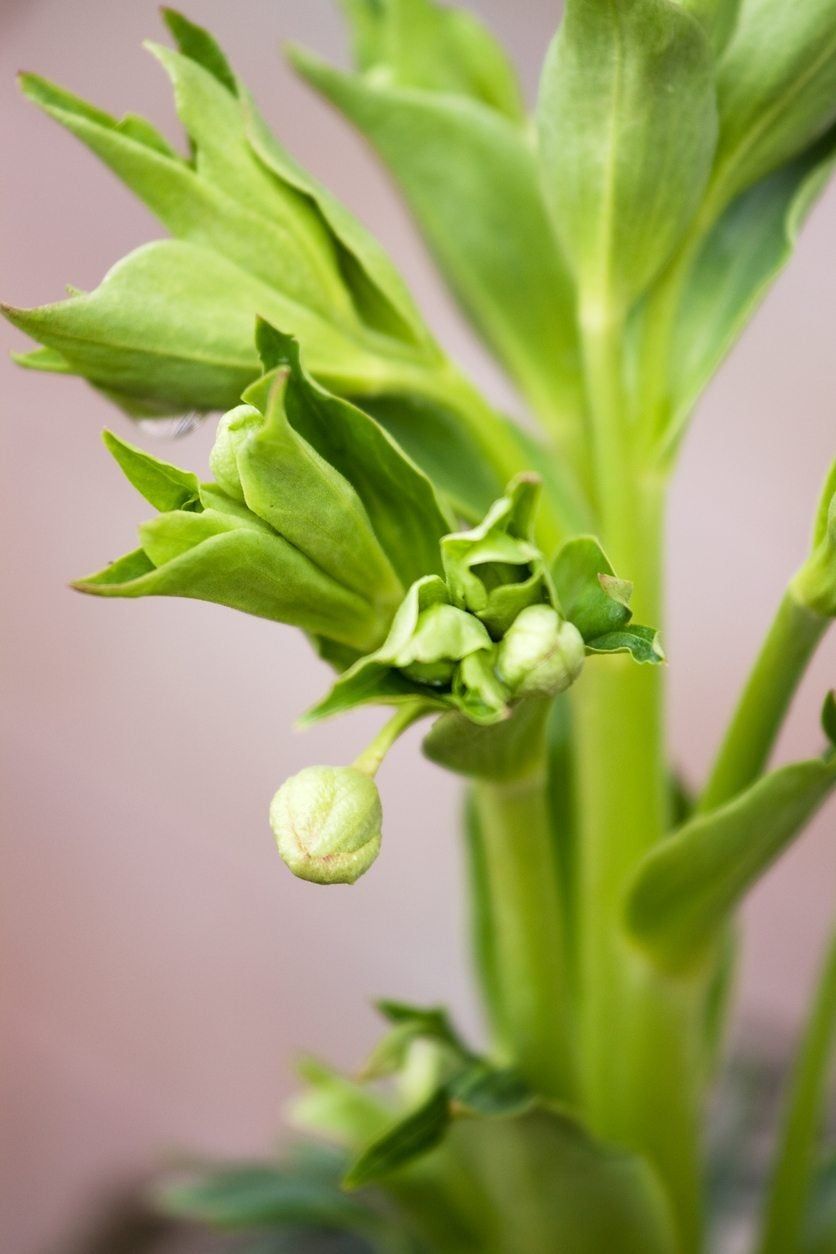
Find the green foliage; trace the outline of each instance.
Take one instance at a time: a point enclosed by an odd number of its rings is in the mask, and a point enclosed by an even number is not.
[[[561,243],[574,271],[590,318],[605,317],[608,304],[624,310],[644,291],[672,253],[696,211],[710,172],[716,129],[712,57],[703,28],[672,0],[629,0],[618,4],[589,0],[568,0],[565,16],[545,63],[538,115],[544,187]]]
[[[629,900],[628,923],[632,937],[666,970],[686,971],[702,961],[722,938],[730,916],[753,885],[797,835],[836,786],[836,751],[832,747],[824,757],[783,767],[763,777],[725,806],[694,818],[649,855],[639,869]]]
[[[335,1155],[309,1150],[283,1161],[195,1169],[162,1190],[168,1212],[241,1235],[252,1254],[314,1248],[317,1240],[389,1254],[696,1254],[705,1247],[700,1114],[725,1025],[736,908],[836,786],[836,700],[831,692],[821,719],[831,747],[824,755],[765,771],[794,691],[836,612],[836,467],[826,479],[809,552],[786,591],[701,795],[684,800],[665,752],[662,650],[656,629],[633,622],[631,576],[651,622],[660,622],[665,489],[692,407],[788,258],[836,160],[836,10],[829,0],[569,0],[544,64],[536,116],[529,119],[507,54],[472,13],[435,0],[341,0],[353,36],[355,69],[343,72],[294,50],[295,68],[363,133],[389,169],[450,289],[541,425],[531,432],[498,415],[437,346],[395,266],[370,234],[274,137],[213,36],[171,9],[162,13],[177,48],[149,47],[170,78],[189,149],[185,157],[142,117],[115,117],[33,73],[20,76],[24,95],[94,152],[155,215],[172,238],[147,244],[116,263],[96,289],[36,309],[3,309],[40,346],[17,359],[34,370],[81,375],[133,418],[221,411],[207,483],[107,431],[104,442],[128,480],[158,513],[140,526],[140,547],[75,586],[104,597],[174,595],[208,600],[302,629],[337,676],[307,721],[374,703],[398,709],[351,765],[307,767],[278,790],[270,815],[282,856],[303,879],[353,883],[379,851],[383,811],[373,778],[395,739],[419,718],[434,716],[422,747],[430,760],[473,781],[466,826],[476,962],[491,1035],[487,1048],[469,1046],[442,1008],[380,1002],[388,1028],[356,1080],[308,1060],[292,1120],[341,1147]],[[819,1173],[818,1132],[836,1005],[828,967],[801,1050],[764,1227],[763,1254],[823,1254],[834,1238],[832,1172]]]

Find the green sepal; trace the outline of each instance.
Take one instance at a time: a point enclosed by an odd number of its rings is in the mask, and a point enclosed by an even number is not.
[[[537,1098],[515,1068],[499,1068],[477,1061],[458,1071],[449,1082],[447,1088],[455,1114],[489,1118],[508,1118],[517,1117],[533,1109],[537,1104]]]
[[[631,624],[622,629],[606,633],[587,642],[586,651],[591,654],[618,653],[627,653],[638,663],[655,665],[665,661],[665,655],[659,639],[659,634],[655,629]]]
[[[653,961],[670,973],[687,974],[709,959],[723,936],[732,915],[749,890],[796,837],[836,785],[836,753],[833,746],[825,757],[792,764],[766,775],[727,804],[706,814],[699,814],[647,856],[638,871],[628,899],[626,918],[630,936]]]
[[[200,484],[197,476],[165,462],[122,440],[107,429],[102,435],[105,446],[114,458],[133,487],[156,509],[162,512],[200,507]]]
[[[336,681],[330,693],[310,710],[303,721],[308,723],[344,712],[367,702],[395,703],[419,697],[427,701],[429,708],[459,705],[461,701],[442,685],[436,689],[419,679],[410,678],[409,671],[438,662],[460,663],[475,651],[490,651],[492,646],[487,632],[478,620],[451,605],[449,593],[443,580],[437,576],[426,576],[412,585],[394,618],[387,639],[374,653],[360,659]],[[422,630],[426,615],[430,616],[430,623]]]
[[[527,137],[515,123],[472,99],[399,85],[396,75],[371,70],[366,76],[339,72],[305,51],[292,50],[293,66],[368,138],[395,179],[442,274],[466,315],[543,418],[559,428],[574,427],[584,407],[573,285],[550,222],[539,183],[536,159]],[[440,49],[434,64],[442,64],[445,54]]]
[[[832,1153],[820,1164],[813,1181],[804,1227],[804,1232],[799,1254],[831,1254],[836,1246],[836,1153]]]
[[[632,615],[629,605],[633,586],[627,581],[618,579],[609,561],[597,540],[591,536],[577,536],[565,542],[555,558],[552,573],[560,610],[567,619],[574,624],[587,644],[595,639],[620,630],[630,622]]]
[[[518,476],[509,484],[505,494],[492,505],[484,519],[474,528],[445,536],[440,545],[446,580],[454,603],[483,621],[495,639],[502,636],[524,607],[553,600],[553,587],[550,574],[542,554],[531,539],[533,518],[540,492],[541,482],[538,476],[527,472]]]
[[[449,529],[450,518],[440,504],[431,481],[377,422],[362,410],[324,390],[301,365],[298,344],[259,319],[256,332],[256,345],[265,370],[287,367],[291,375],[284,394],[288,419],[300,436],[348,481],[358,494],[380,544],[406,588],[422,575],[442,572],[438,542]]]
[[[704,27],[710,37],[715,54],[719,56],[731,37],[738,18],[742,0],[681,0],[682,7],[693,15]]]
[[[343,1188],[353,1190],[376,1182],[407,1166],[439,1145],[444,1138],[451,1120],[449,1095],[443,1087],[432,1094],[420,1106],[398,1121],[356,1157],[343,1178]]]
[[[525,777],[538,767],[541,758],[543,730],[552,702],[545,698],[531,698],[515,704],[509,718],[491,726],[477,725],[456,711],[449,711],[436,720],[423,740],[422,749],[426,757],[438,765],[465,776],[496,781],[508,781]]]
[[[557,232],[581,288],[582,317],[603,318],[612,307],[623,313],[648,286],[682,238],[698,206],[710,172],[716,133],[716,113],[712,54],[707,35],[699,23],[674,0],[622,0],[616,5],[596,0],[567,0],[563,20],[545,61],[538,110],[541,161],[545,190]]]
[[[297,361],[291,373],[281,368],[267,375],[244,394],[247,401],[264,416],[261,424],[240,423],[234,455],[243,497],[249,510],[267,523],[325,571],[381,607],[387,620],[403,596],[403,586],[380,544],[362,501],[352,485],[300,432],[290,418],[307,388]]]
[[[446,1011],[441,1007],[422,1008],[387,1000],[376,1002],[376,1007],[392,1026],[390,1030],[375,1047],[362,1070],[362,1078],[367,1081],[393,1075],[402,1070],[412,1045],[419,1040],[430,1041],[441,1047],[459,1061],[473,1057],[454,1027]]]
[[[260,617],[300,627],[311,634],[324,636],[364,652],[380,630],[378,615],[364,598],[326,574],[295,547],[255,519],[244,525],[231,514],[208,510],[199,514],[179,511],[159,515],[153,524],[144,524],[144,547],[107,566],[104,570],[73,583],[76,590],[104,597],[135,598],[151,595],[183,597],[214,602]],[[145,543],[151,543],[157,553],[170,552],[172,556],[158,567],[145,551]]]

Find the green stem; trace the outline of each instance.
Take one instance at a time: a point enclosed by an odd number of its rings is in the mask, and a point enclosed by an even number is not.
[[[483,867],[493,929],[494,986],[506,1039],[514,1062],[534,1089],[549,1097],[563,1100],[574,1094],[574,1044],[570,1030],[562,900],[545,781],[540,774],[507,784],[476,783],[474,789]]]
[[[812,657],[829,624],[829,620],[807,609],[788,591],[782,600],[745,687],[699,802],[699,811],[707,811],[731,799],[760,775],[768,759],[793,696]]]
[[[625,889],[643,855],[664,837],[668,824],[668,797],[664,734],[663,668],[638,666],[630,659],[591,660],[572,694],[577,733],[576,791],[579,823],[577,901],[580,942],[581,1077],[586,1111],[596,1132],[647,1155],[662,1180],[674,1211],[683,1251],[697,1251],[701,1237],[701,1191],[699,1095],[694,1052],[701,991],[669,985],[629,953],[622,933]],[[602,540],[618,573],[635,582],[637,620],[662,626],[662,539],[664,482],[639,464],[622,381],[622,323],[591,311],[583,319],[585,359],[594,444],[598,505]]]
[[[760,1254],[786,1254],[800,1249],[806,1211],[810,1196],[816,1157],[817,1141],[822,1121],[828,1074],[836,1037],[836,935],[834,935],[825,962],[815,1002],[796,1063],[780,1148],[773,1173],[759,1248]]]

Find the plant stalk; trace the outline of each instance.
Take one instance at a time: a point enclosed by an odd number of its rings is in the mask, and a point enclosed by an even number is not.
[[[623,932],[624,892],[642,856],[664,837],[669,822],[662,667],[638,666],[629,658],[591,659],[572,696],[577,730],[578,873],[577,892],[580,951],[581,1080],[585,1109],[596,1133],[645,1154],[654,1165],[669,1197],[684,1251],[698,1251],[701,1238],[701,1201],[698,1070],[694,1057],[699,990],[670,985],[629,952]],[[600,536],[618,574],[635,582],[637,621],[662,626],[663,480],[639,464],[622,377],[623,325],[594,312],[582,319],[589,400],[592,417]]]
[[[782,600],[746,684],[698,805],[700,812],[706,812],[731,799],[759,776],[767,762],[794,694],[817,647],[828,627],[829,620],[803,606],[788,589]]]
[[[782,1137],[771,1182],[758,1254],[783,1254],[801,1248],[805,1215],[810,1196],[816,1156],[817,1140],[822,1123],[828,1073],[836,1038],[836,934],[833,935],[823,968],[815,1002],[796,1063]]]
[[[473,791],[479,826],[480,851],[492,926],[493,981],[506,1041],[514,1063],[536,1091],[557,1100],[571,1099],[575,1092],[574,1044],[568,1002],[568,978],[560,881],[551,827],[545,778],[539,774],[506,784],[476,783]]]

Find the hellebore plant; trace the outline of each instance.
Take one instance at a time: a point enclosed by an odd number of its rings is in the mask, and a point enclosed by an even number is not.
[[[346,1249],[507,1254],[695,1254],[709,1239],[711,1214],[705,1186],[705,1107],[721,1050],[740,901],[836,787],[836,702],[825,700],[823,754],[769,770],[770,754],[799,680],[836,611],[836,465],[825,482],[810,552],[789,584],[702,792],[686,796],[665,753],[661,554],[666,488],[694,403],[791,252],[799,227],[836,161],[836,5],[830,0],[570,0],[545,61],[538,107],[529,118],[507,56],[472,14],[427,0],[344,0],[357,68],[345,73],[293,49],[296,70],[363,132],[390,170],[460,306],[513,380],[540,429],[533,437],[498,414],[436,344],[390,260],[354,217],[287,155],[211,36],[171,10],[164,16],[178,49],[150,46],[172,80],[190,151],[184,158],[143,118],[116,119],[40,77],[23,75],[24,94],[88,145],[157,215],[171,236],[130,253],[93,292],[5,316],[41,344],[19,360],[32,369],[81,375],[134,419],[222,411],[207,480],[158,460],[111,433],[104,439],[123,473],[154,509],[135,550],[75,586],[102,597],[177,596],[204,599],[302,629],[335,673],[333,685],[306,717],[319,720],[367,703],[394,708],[380,735],[348,765],[311,766],[279,787],[269,812],[279,851],[294,874],[324,884],[353,883],[380,854],[385,818],[374,778],[388,749],[409,725],[426,719],[425,754],[469,781],[466,830],[476,962],[489,1031],[486,1046],[465,1044],[443,1010],[382,1003],[387,1032],[358,1078],[307,1062],[294,1121],[337,1148],[300,1147],[283,1162],[213,1168],[162,1190],[171,1212],[252,1236],[252,1250],[307,1249],[318,1234],[343,1234]],[[755,1247],[759,1254],[817,1254],[836,1249],[836,1176],[819,1137],[836,1016],[836,947],[832,947],[800,1054]]]

